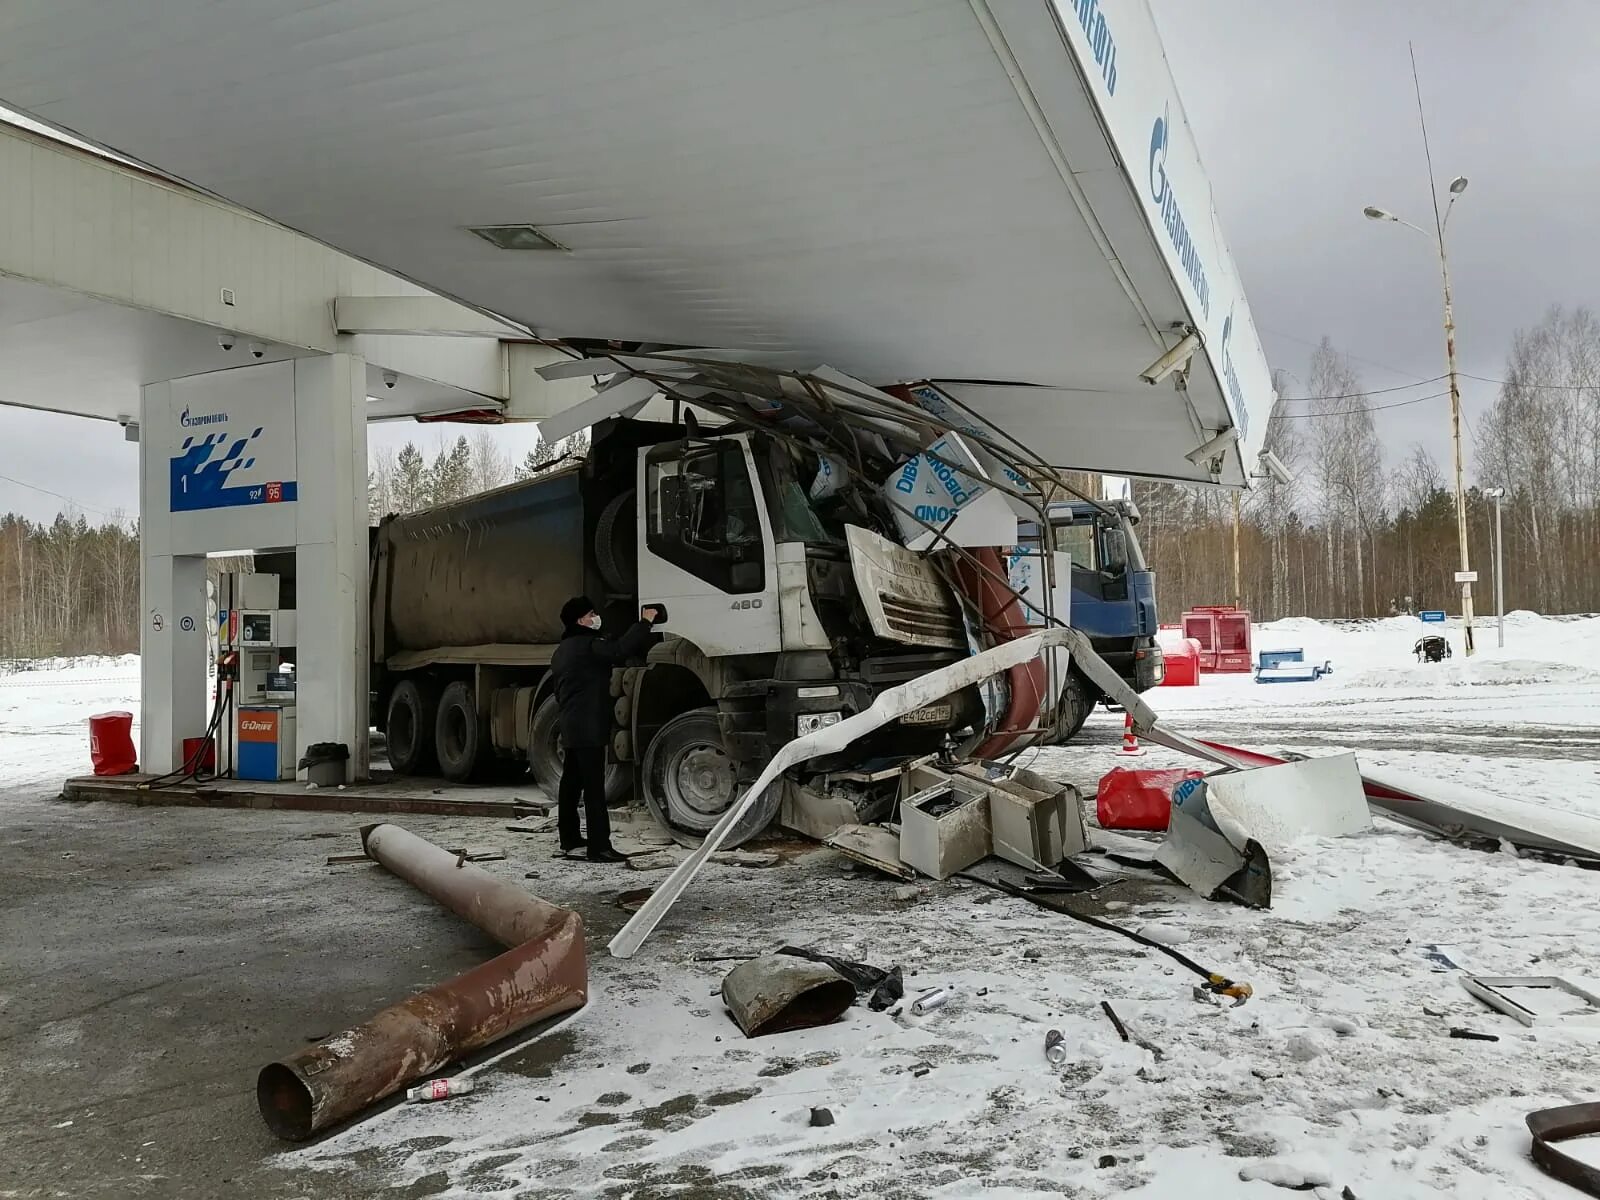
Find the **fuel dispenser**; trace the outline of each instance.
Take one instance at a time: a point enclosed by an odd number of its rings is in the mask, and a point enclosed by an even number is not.
[[[293,780],[296,774],[296,757],[294,648],[296,643],[296,612],[279,607],[280,581],[277,575],[262,573],[226,573],[220,580],[218,618],[219,661],[231,660],[234,716],[230,733],[230,760],[237,778],[253,780]]]

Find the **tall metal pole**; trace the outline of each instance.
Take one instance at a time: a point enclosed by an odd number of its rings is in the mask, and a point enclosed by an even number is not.
[[[1411,53],[1414,83],[1434,211],[1444,297],[1444,314],[1454,459],[1455,492],[1460,564],[1460,571],[1464,576],[1471,572],[1465,499],[1460,400],[1455,341],[1455,328],[1448,270],[1443,218],[1440,210],[1413,46]],[[1464,655],[1471,656],[1474,652],[1472,583],[1464,577],[1461,583],[1461,600],[1464,635]]]
[[[1232,556],[1233,578],[1233,603],[1236,608],[1242,608],[1242,596],[1240,542],[1241,525],[1239,492],[1235,490],[1232,494],[1233,524]]]
[[[1495,537],[1494,542],[1495,564],[1495,587],[1497,611],[1498,637],[1498,647],[1504,649],[1504,638],[1503,559],[1503,540],[1501,519],[1503,487],[1495,494]]]

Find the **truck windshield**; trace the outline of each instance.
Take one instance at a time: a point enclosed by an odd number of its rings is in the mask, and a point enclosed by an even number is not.
[[[845,539],[838,522],[826,521],[819,513],[799,479],[799,473],[787,447],[774,441],[768,454],[755,453],[758,475],[769,500],[769,512],[776,542],[801,542],[811,545],[842,545]]]
[[[1100,559],[1093,521],[1086,518],[1082,523],[1055,524],[1056,548],[1069,552],[1073,569],[1099,570]]]

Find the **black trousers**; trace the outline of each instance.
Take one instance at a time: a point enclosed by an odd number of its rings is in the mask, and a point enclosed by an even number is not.
[[[559,807],[558,829],[562,848],[570,848],[586,836],[579,829],[579,803],[581,795],[585,811],[587,850],[592,854],[610,847],[609,817],[605,797],[606,750],[602,747],[566,748],[558,799]]]

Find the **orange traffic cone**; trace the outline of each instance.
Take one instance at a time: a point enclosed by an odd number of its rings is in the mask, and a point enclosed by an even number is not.
[[[1134,726],[1134,719],[1131,713],[1125,714],[1125,726],[1122,745],[1117,752],[1118,756],[1130,757],[1143,756],[1146,752],[1139,743]]]

